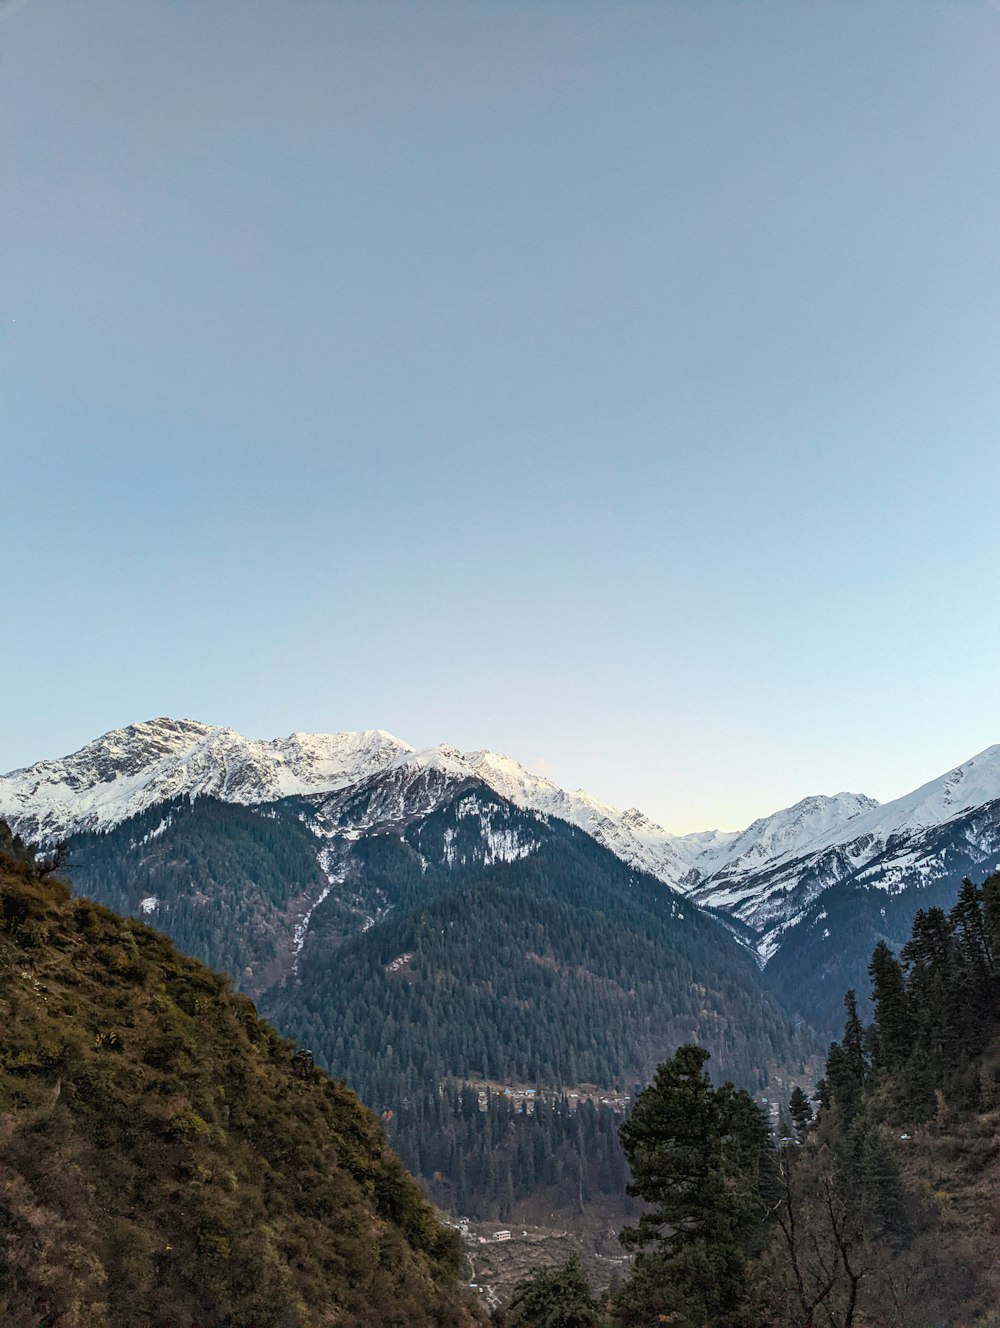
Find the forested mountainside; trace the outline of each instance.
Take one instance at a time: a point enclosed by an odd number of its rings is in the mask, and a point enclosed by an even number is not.
[[[315,903],[329,888],[319,860],[320,844],[303,817],[313,809],[293,798],[263,809],[225,803],[207,796],[194,801],[181,797],[142,812],[106,833],[80,835],[67,843],[67,870],[75,889],[118,911],[135,915],[168,932],[181,950],[233,975],[240,987],[255,996],[290,970],[296,957],[297,933]],[[347,929],[359,930],[371,916],[361,896],[356,907],[338,891],[327,907],[331,913],[340,905],[348,911]]]
[[[384,835],[363,842],[364,878],[395,883],[396,904],[386,920],[334,950],[324,944],[320,916],[296,977],[266,997],[278,1023],[321,1053],[375,1108],[394,1112],[394,1137],[404,1157],[426,1177],[439,1176],[437,1197],[468,1212],[509,1216],[538,1188],[556,1185],[563,1203],[606,1188],[621,1193],[613,1121],[593,1121],[591,1147],[563,1148],[565,1114],[542,1110],[502,1138],[488,1112],[470,1111],[458,1089],[469,1080],[532,1087],[539,1097],[592,1086],[596,1097],[632,1092],[679,1043],[700,1038],[712,1051],[720,1073],[767,1095],[770,1070],[797,1071],[814,1047],[761,991],[754,961],[723,929],[652,879],[629,868],[577,829],[560,822],[535,826],[536,851],[507,863],[437,876],[421,863],[434,859],[436,842],[463,853],[462,834],[477,836],[477,820],[445,807],[400,836]],[[502,813],[512,837],[525,816],[482,790],[475,798]],[[533,1142],[543,1130],[551,1137],[545,1148]],[[453,1096],[440,1097],[438,1086],[452,1085]]]
[[[326,837],[319,864],[307,841],[319,810],[313,800],[292,799],[255,810],[201,798],[151,809],[105,835],[81,837],[70,844],[70,870],[76,889],[123,909],[145,912],[191,952],[223,964],[277,1022],[386,1118],[392,1139],[442,1203],[473,1216],[510,1215],[535,1197],[552,1211],[604,1193],[621,1196],[625,1169],[615,1134],[623,1100],[680,1043],[697,1038],[712,1050],[714,1070],[767,1097],[772,1076],[801,1074],[817,1048],[807,1032],[796,1031],[762,987],[754,957],[719,924],[570,825],[518,809],[481,784],[463,784],[435,794],[435,809],[388,828],[380,815],[370,832]],[[365,819],[356,804],[338,811],[354,825]]]
[[[77,891],[166,929],[181,948],[226,971],[386,1118],[389,1132],[441,1201],[480,1217],[575,1207],[589,1195],[620,1194],[624,1167],[614,1130],[626,1097],[677,1044],[698,1039],[712,1051],[712,1071],[773,1100],[816,1049],[812,1028],[826,1041],[839,1027],[841,989],[864,989],[869,952],[878,939],[901,945],[917,906],[951,904],[962,876],[992,868],[1000,848],[1000,749],[993,748],[885,807],[854,793],[808,798],[737,833],[669,836],[637,812],[618,812],[581,793],[571,795],[507,758],[441,747],[420,752],[380,731],[251,742],[229,730],[166,719],[114,732],[63,761],[45,762],[0,780],[0,791],[24,822],[53,834],[62,825],[94,825],[69,841],[69,870]],[[768,960],[761,976],[751,951]]]
[[[455,1283],[459,1252],[453,1232],[441,1225],[389,1147],[379,1123],[344,1086],[302,1061],[227,979],[180,955],[166,937],[83,898],[73,898],[67,885],[38,871],[3,828],[0,838],[0,1315],[4,1328],[137,1328],[141,1323],[187,1328],[318,1328],[324,1325],[472,1325]]]

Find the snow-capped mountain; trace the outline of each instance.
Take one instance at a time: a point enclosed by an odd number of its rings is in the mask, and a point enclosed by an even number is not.
[[[249,805],[293,795],[335,789],[360,781],[412,748],[381,730],[319,735],[297,734],[269,741],[250,740],[230,729],[191,721],[162,718],[109,732],[68,757],[43,761],[0,778],[0,814],[26,841],[47,844],[87,830],[104,831],[157,803],[179,796],[213,796],[221,800]]]
[[[757,823],[713,859],[710,870],[691,886],[695,901],[731,913],[761,935],[760,952],[765,960],[774,952],[782,931],[797,919],[820,893],[849,879],[867,887],[895,891],[941,878],[947,870],[939,849],[945,830],[948,838],[961,837],[973,862],[978,848],[984,868],[992,870],[995,848],[990,817],[978,818],[973,814],[1000,801],[1000,745],[995,745],[899,799],[881,805],[871,799],[842,794],[835,799],[811,799]],[[783,822],[801,809],[806,810],[804,832],[782,836]],[[745,836],[754,840],[746,850],[739,846]],[[837,808],[810,807],[823,802],[837,804]]]
[[[702,856],[714,880],[750,871],[763,863],[776,863],[799,855],[805,846],[828,834],[840,835],[848,823],[864,812],[880,806],[874,799],[861,795],[843,792],[833,796],[815,795],[804,799],[793,806],[756,820],[744,831],[713,841]]]
[[[483,784],[519,809],[571,822],[627,863],[690,895],[695,902],[733,915],[758,935],[761,958],[770,958],[784,933],[822,891],[846,880],[894,891],[941,875],[936,832],[1000,800],[1000,746],[994,746],[906,796],[884,805],[853,792],[809,797],[738,832],[709,831],[681,836],[672,834],[635,809],[618,810],[582,790],[568,791],[506,756],[485,750],[465,753],[446,745],[420,750],[382,730],[328,734],[294,734],[284,739],[252,740],[226,728],[163,718],[110,732],[69,757],[43,762],[0,778],[0,813],[24,839],[45,845],[87,831],[103,832],[158,804],[180,797],[212,796],[222,801],[255,807],[295,795],[310,800],[313,831],[323,839],[401,825],[431,812],[461,784]],[[963,833],[969,855],[992,853],[991,819],[972,818]]]
[[[70,756],[40,763],[0,778],[0,815],[26,840],[46,845],[84,831],[105,831],[155,804],[180,796],[213,796],[223,801],[252,805],[294,795],[337,792],[396,771],[396,798],[404,785],[416,799],[415,808],[427,810],[432,791],[461,780],[478,779],[520,808],[562,818],[584,830],[623,859],[676,886],[689,872],[691,859],[683,838],[666,832],[635,809],[623,813],[582,791],[569,792],[508,757],[488,751],[463,753],[447,745],[421,750],[381,730],[317,735],[296,733],[285,739],[250,740],[227,728],[163,718],[112,731]]]
[[[993,745],[960,765],[904,796],[885,804],[873,804],[852,827],[852,840],[856,842],[869,835],[886,842],[894,835],[921,831],[953,821],[963,813],[1000,798],[1000,745]],[[817,849],[837,841],[839,837],[828,832],[816,840]]]

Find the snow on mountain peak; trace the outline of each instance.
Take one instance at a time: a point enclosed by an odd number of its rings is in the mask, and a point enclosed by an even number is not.
[[[921,830],[945,823],[968,811],[1000,798],[1000,745],[992,745],[963,763],[903,796],[883,804],[875,804],[851,825],[851,838],[871,835],[885,843],[891,835]],[[843,837],[832,831],[821,836],[817,841],[817,847],[825,847]]]
[[[694,896],[699,903],[729,911],[763,934],[759,953],[766,959],[777,945],[776,937],[822,890],[853,877],[868,884],[897,889],[919,858],[919,845],[927,835],[1000,799],[1000,746],[994,746],[902,797],[882,805],[859,795],[839,794],[833,799],[808,799],[749,828],[713,859],[711,866],[695,884]],[[918,873],[922,881],[930,868],[924,863]]]
[[[618,810],[582,790],[569,791],[507,756],[484,749],[465,753],[447,744],[418,750],[383,729],[321,734],[296,732],[283,739],[251,740],[228,728],[163,717],[109,732],[68,757],[45,761],[0,778],[0,814],[27,840],[46,845],[84,830],[105,830],[159,802],[178,797],[212,796],[240,804],[267,803],[290,795],[339,794],[384,775],[395,781],[386,808],[408,806],[410,796],[427,811],[456,783],[478,780],[519,808],[575,824],[629,864],[706,903],[742,913],[780,908],[769,901],[798,863],[843,845],[850,860],[866,858],[871,844],[885,844],[890,836],[945,822],[1000,797],[1000,745],[993,746],[908,795],[884,806],[865,796],[846,792],[808,797],[737,832],[709,831],[679,836],[666,831],[638,809]]]
[[[907,818],[913,818],[913,824],[935,824],[996,798],[1000,789],[1000,745],[992,745],[963,763],[886,807],[907,807]]]
[[[711,872],[715,874],[727,869],[726,874],[766,861],[777,863],[788,858],[799,856],[812,842],[829,833],[840,834],[849,821],[880,806],[877,801],[864,795],[842,792],[835,795],[812,795],[787,808],[755,821],[748,827],[722,844],[716,843],[706,848],[706,859],[711,862]]]
[[[270,801],[288,795],[339,788],[384,767],[404,752],[412,751],[408,744],[381,730],[328,734],[292,734],[288,739],[249,740],[231,729],[192,721],[161,718],[113,730],[66,758],[44,761],[0,778],[0,814],[28,841],[46,843],[85,830],[105,830],[154,804],[174,797],[211,795],[237,804]]]
[[[567,792],[543,775],[528,770],[511,757],[485,750],[463,753],[448,744],[420,750],[382,730],[325,734],[294,733],[285,739],[250,740],[231,729],[163,717],[109,732],[74,754],[0,777],[0,813],[26,840],[45,844],[88,830],[102,831],[155,804],[178,796],[210,796],[242,804],[269,802],[286,796],[339,791],[390,770],[429,772],[454,780],[478,779],[518,807],[572,822],[633,865],[677,886],[689,872],[691,855],[682,838],[669,834],[635,809],[627,816],[583,791]]]
[[[478,751],[465,758],[473,772],[501,796],[521,807],[568,821],[583,830],[631,865],[648,872],[674,887],[679,887],[691,867],[682,837],[670,834],[642,815],[632,818],[582,790],[567,791],[545,776],[526,769],[512,758],[488,751]]]

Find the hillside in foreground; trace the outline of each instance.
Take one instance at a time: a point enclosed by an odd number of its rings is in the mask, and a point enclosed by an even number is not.
[[[381,1325],[471,1325],[475,1320],[454,1286],[459,1249],[386,1144],[380,1125],[344,1086],[293,1058],[293,1050],[222,977],[179,954],[164,936],[81,898],[25,861],[4,826],[0,843],[0,1320],[8,1328],[272,1328]]]

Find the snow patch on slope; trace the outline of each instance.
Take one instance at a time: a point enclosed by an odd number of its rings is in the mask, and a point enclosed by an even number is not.
[[[483,865],[489,866],[499,862],[508,863],[524,858],[537,851],[541,844],[537,838],[519,832],[519,826],[504,824],[504,809],[493,804],[484,804],[473,794],[462,798],[455,808],[457,818],[461,820],[472,818],[479,820],[479,840],[483,847]],[[465,861],[465,857],[459,855],[456,845],[457,831],[452,827],[447,827],[444,837],[444,854],[446,863],[450,866]]]

